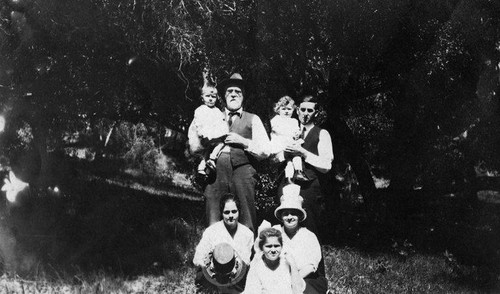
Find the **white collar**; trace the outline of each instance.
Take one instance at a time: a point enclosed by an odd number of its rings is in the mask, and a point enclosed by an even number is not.
[[[312,123],[310,123],[306,125],[302,125],[302,123],[300,128],[302,129],[305,128],[306,132],[310,131],[314,126],[316,124]]]

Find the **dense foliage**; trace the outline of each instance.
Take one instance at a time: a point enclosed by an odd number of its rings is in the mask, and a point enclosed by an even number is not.
[[[214,0],[207,1],[191,0],[80,1],[72,0],[3,0],[0,5],[0,105],[8,123],[2,144],[5,151],[18,146],[20,129],[32,137],[31,146],[40,156],[40,176],[47,168],[46,152],[68,145],[68,135],[81,134],[76,141],[91,137],[99,139],[84,141],[91,148],[104,148],[107,130],[100,128],[104,118],[112,129],[124,122],[134,123],[153,121],[183,134],[198,103],[198,88],[207,79],[217,82],[235,71],[240,71],[248,82],[247,107],[267,121],[271,113],[271,103],[285,93],[294,97],[310,92],[320,97],[328,113],[324,126],[332,132],[338,161],[350,163],[365,194],[374,188],[371,173],[391,178],[391,187],[408,189],[415,186],[433,186],[436,182],[449,183],[473,176],[472,168],[480,163],[488,169],[498,170],[499,119],[500,5],[497,1],[480,0],[416,1],[384,1],[316,0],[312,1]]]

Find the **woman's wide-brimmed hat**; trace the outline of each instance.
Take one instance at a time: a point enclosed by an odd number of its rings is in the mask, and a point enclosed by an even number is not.
[[[214,285],[222,287],[235,285],[237,283],[244,277],[248,267],[242,260],[232,246],[227,243],[219,243],[214,249],[210,256],[207,260],[207,264],[202,269],[203,274],[208,281]]]
[[[307,213],[302,207],[303,199],[300,195],[300,186],[295,184],[289,184],[283,187],[283,194],[280,198],[280,207],[276,208],[274,214],[277,219],[281,221],[281,214],[282,210],[289,209],[297,210],[302,214],[298,221],[304,221],[307,217]]]
[[[242,76],[238,73],[233,73],[230,78],[227,79],[222,81],[222,82],[217,85],[217,89],[219,92],[220,97],[224,97],[226,89],[231,86],[235,86],[239,88],[244,92],[245,92],[245,88],[246,84],[243,79]]]

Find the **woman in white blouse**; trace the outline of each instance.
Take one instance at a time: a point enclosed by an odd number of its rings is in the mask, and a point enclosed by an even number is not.
[[[275,217],[282,222],[282,226],[276,226],[283,234],[283,251],[293,256],[299,273],[306,283],[305,294],[326,293],[328,289],[328,284],[325,277],[324,268],[322,257],[321,247],[316,235],[299,224],[307,218],[307,213],[302,207],[303,198],[299,195],[300,191],[300,186],[293,184],[283,187],[283,196],[281,196],[281,204],[275,211]]]
[[[250,262],[251,250],[254,241],[254,234],[248,227],[238,222],[239,218],[240,204],[238,197],[231,193],[227,193],[221,197],[220,204],[220,210],[222,213],[222,220],[213,224],[206,228],[199,243],[196,248],[193,263],[202,270],[211,262],[212,254],[216,246],[222,243],[227,243],[233,248],[235,253],[243,261],[245,270]],[[243,285],[235,284],[241,280],[241,276],[247,273],[239,271],[238,277],[234,277],[228,281],[226,287],[222,287],[220,282],[215,284],[221,292],[240,293]],[[197,284],[203,287],[207,285],[201,270],[195,279]],[[207,281],[214,284],[214,281]],[[227,288],[231,288],[229,292]]]

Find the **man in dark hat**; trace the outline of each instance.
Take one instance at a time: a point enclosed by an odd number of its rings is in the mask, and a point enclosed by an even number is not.
[[[318,113],[318,102],[316,98],[312,96],[304,96],[297,110],[301,131],[301,136],[304,141],[303,145],[293,144],[286,147],[285,151],[302,157],[304,162],[304,172],[307,177],[308,181],[296,181],[301,187],[301,194],[304,199],[304,207],[307,212],[308,218],[305,222],[305,227],[318,235],[318,230],[317,225],[319,221],[320,207],[320,196],[325,197],[325,189],[321,185],[320,180],[331,168],[334,157],[331,137],[328,131],[317,126],[315,121]],[[280,186],[280,190],[287,182],[283,181]]]
[[[253,231],[256,224],[256,214],[254,197],[256,181],[254,177],[256,171],[252,165],[255,159],[262,159],[269,156],[269,138],[261,120],[257,115],[244,111],[242,106],[246,89],[245,84],[240,74],[235,73],[228,79],[221,82],[217,88],[224,95],[225,107],[225,118],[229,127],[229,133],[224,141],[225,145],[216,163],[216,178],[214,183],[207,185],[204,194],[206,198],[206,214],[210,225],[220,220],[219,202],[221,195],[231,192],[239,198],[241,205],[241,222]]]

